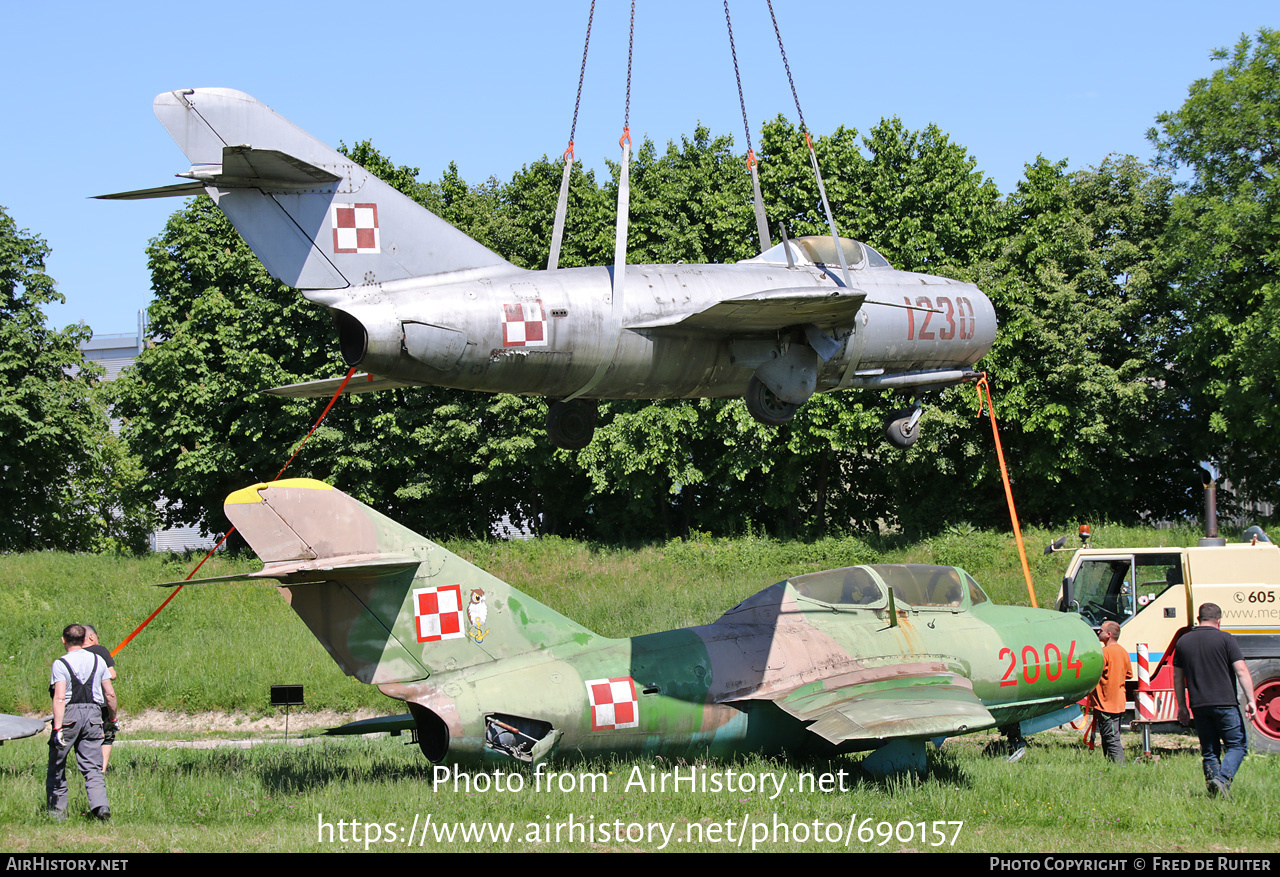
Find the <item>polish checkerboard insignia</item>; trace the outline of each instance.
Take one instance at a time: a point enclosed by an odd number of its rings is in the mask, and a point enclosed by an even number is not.
[[[377,205],[373,203],[361,204],[332,204],[332,217],[334,252],[340,254],[380,254],[380,232],[378,222]]]
[[[466,625],[464,618],[465,609],[461,595],[461,586],[456,584],[447,586],[436,586],[414,590],[412,595],[418,642],[430,642],[464,638]]]
[[[585,683],[591,708],[592,730],[607,730],[639,727],[639,710],[634,681],[630,676],[616,678],[590,680]]]
[[[503,347],[525,347],[546,346],[546,320],[541,299],[519,303],[503,305]]]

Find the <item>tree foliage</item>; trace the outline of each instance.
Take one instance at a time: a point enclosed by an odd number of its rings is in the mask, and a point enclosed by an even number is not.
[[[1243,37],[1232,50],[1219,49],[1214,56],[1224,64],[1211,77],[1194,82],[1181,109],[1160,115],[1150,134],[1164,167],[1190,176],[1180,185],[1164,244],[1175,264],[1178,286],[1171,305],[1177,317],[1171,355],[1188,388],[1187,403],[1199,458],[1217,458],[1243,497],[1280,501],[1280,439],[1275,428],[1275,401],[1280,385],[1280,286],[1275,279],[1280,260],[1280,32],[1263,28],[1255,38]]]
[[[1052,163],[1042,158],[1031,164],[1007,204],[1006,229],[1000,254],[982,267],[980,284],[992,298],[1002,325],[986,365],[997,380],[997,410],[1012,465],[1019,478],[1019,505],[1031,520],[1050,522],[1097,516],[1128,519],[1144,514],[1162,518],[1184,511],[1190,451],[1173,440],[1182,398],[1177,381],[1167,371],[1167,325],[1158,317],[1169,296],[1170,280],[1159,244],[1169,211],[1171,183],[1130,157],[1108,159],[1100,167],[1069,173],[1064,162]]]
[[[972,156],[935,126],[912,132],[897,119],[882,120],[864,135],[846,127],[814,140],[839,232],[874,245],[898,267],[974,281],[990,295],[1001,323],[988,368],[1021,513],[1035,522],[1175,516],[1190,507],[1189,464],[1210,452],[1254,466],[1271,444],[1268,402],[1280,359],[1269,266],[1274,268],[1274,111],[1274,34],[1264,31],[1257,44],[1243,42],[1219,78],[1196,86],[1185,110],[1161,118],[1162,161],[1195,169],[1196,177],[1177,192],[1169,177],[1125,156],[1080,171],[1042,158],[1030,163],[1016,189],[1003,198]],[[816,396],[784,427],[767,428],[750,419],[741,400],[603,401],[596,440],[581,452],[555,450],[542,432],[545,400],[427,388],[352,397],[337,405],[290,472],[326,479],[423,532],[483,534],[503,516],[543,531],[618,539],[661,538],[696,530],[809,536],[892,527],[928,534],[955,520],[1004,527],[1007,518],[988,425],[976,420],[973,388],[958,386],[929,400],[919,442],[907,452],[890,451],[880,439],[883,419],[907,400],[892,393],[854,392]],[[168,517],[221,529],[221,497],[250,480],[271,479],[320,406],[258,395],[263,387],[343,373],[324,312],[270,279],[213,205],[199,198],[174,216],[150,252],[157,296],[150,313],[160,341],[118,385],[130,443],[144,459],[152,491],[171,500]],[[700,127],[662,149],[643,141],[632,157],[629,262],[733,262],[757,250],[748,174],[730,139]],[[516,265],[545,266],[562,163],[543,156],[504,181],[468,185],[451,166],[428,183],[362,141],[350,156]],[[781,117],[763,126],[760,175],[768,216],[792,235],[829,233],[801,132]],[[603,180],[574,165],[561,266],[611,263],[619,168],[612,164]],[[1225,106],[1249,106],[1231,138],[1214,127]],[[1237,482],[1275,484],[1271,468],[1255,477],[1228,472]]]
[[[103,371],[82,358],[79,346],[93,335],[82,323],[57,332],[47,325],[43,306],[64,300],[44,268],[49,249],[43,240],[19,228],[6,211],[0,207],[0,503],[12,511],[7,527],[0,528],[0,550],[62,549],[69,550],[137,547],[144,535],[146,515],[128,501],[139,470],[112,433],[97,385]]]

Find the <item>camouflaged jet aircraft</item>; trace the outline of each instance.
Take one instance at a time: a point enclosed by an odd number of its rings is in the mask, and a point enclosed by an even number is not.
[[[990,301],[974,284],[893,269],[879,253],[859,241],[814,235],[785,241],[742,263],[713,265],[636,265],[533,271],[517,268],[243,92],[208,87],[162,93],[154,101],[156,115],[192,163],[185,183],[100,197],[130,199],[207,193],[225,213],[271,274],[331,311],[346,364],[367,370],[348,385],[348,393],[417,385],[542,396],[550,400],[546,426],[553,444],[570,449],[585,447],[594,435],[597,399],[744,397],[751,414],[762,423],[785,424],[814,393],[856,388],[899,389],[919,393],[978,378],[973,366],[992,345],[997,320]],[[905,448],[916,440],[920,406],[895,412],[885,425],[890,442]],[[287,396],[329,396],[342,382],[337,378],[272,389]]]
[[[332,487],[306,478],[245,487],[226,498],[226,515],[266,565],[257,573],[202,580],[277,579],[288,602],[346,673],[409,705],[409,715],[360,721],[335,729],[336,734],[412,730],[423,754],[433,762],[510,764],[575,759],[611,753],[693,758],[749,752],[829,754],[875,750],[862,764],[873,772],[924,768],[925,740],[1014,725],[1027,734],[1077,718],[1077,702],[1096,685],[1102,666],[1101,645],[1077,615],[995,605],[967,573],[952,567],[907,565],[860,566],[801,575],[770,586],[706,625],[621,639],[601,637]]]

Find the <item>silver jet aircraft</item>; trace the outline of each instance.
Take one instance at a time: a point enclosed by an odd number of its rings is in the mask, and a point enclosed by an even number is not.
[[[101,197],[126,199],[207,193],[226,214],[271,275],[332,312],[344,361],[366,371],[348,385],[351,393],[418,385],[548,397],[547,432],[555,445],[575,450],[591,442],[598,399],[744,397],[752,417],[767,424],[785,424],[814,393],[856,388],[926,391],[977,378],[973,364],[989,350],[997,327],[993,306],[976,286],[946,278],[896,270],[875,250],[857,241],[815,235],[788,240],[737,264],[628,265],[620,278],[611,266],[528,271],[506,261],[250,96],[227,88],[164,92],[153,102],[156,115],[191,162],[186,183]],[[885,434],[901,448],[916,441],[919,404],[891,415]],[[273,390],[291,396],[329,396],[340,383],[335,378]]]

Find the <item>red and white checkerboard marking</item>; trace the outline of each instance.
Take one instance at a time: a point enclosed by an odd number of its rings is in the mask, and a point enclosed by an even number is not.
[[[461,586],[454,584],[413,590],[414,609],[418,642],[430,642],[463,638],[465,634],[464,606],[461,594]]]
[[[503,347],[523,346],[521,347],[546,346],[546,320],[541,300],[503,305]]]
[[[361,204],[332,204],[332,217],[334,253],[369,254],[380,253],[380,234],[377,212],[377,205],[373,203]]]
[[[630,676],[617,678],[590,680],[585,683],[591,708],[592,730],[605,730],[639,727],[639,710],[634,681]]]

